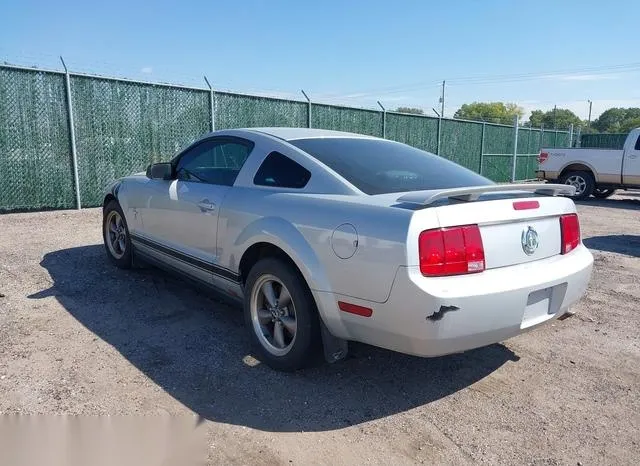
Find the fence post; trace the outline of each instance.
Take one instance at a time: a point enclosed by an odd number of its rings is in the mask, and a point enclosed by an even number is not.
[[[379,102],[381,101],[377,101],[378,104],[381,108],[383,112],[382,129],[382,137],[385,138],[386,138],[386,110],[384,106]]]
[[[579,125],[577,129],[576,140],[576,146],[574,147],[580,148],[581,146],[581,128]]]
[[[74,123],[74,118],[71,94],[71,88],[70,75],[62,56],[59,56],[65,71],[65,87],[67,104],[67,108],[69,120],[69,130],[71,150],[74,181],[76,200],[76,208],[81,211],[81,201],[79,179],[76,143]]]
[[[485,140],[486,122],[483,121],[482,126],[481,138],[480,153],[479,170],[478,174],[482,175],[483,166],[484,148]]]
[[[311,120],[312,114],[312,104],[310,99],[304,90],[300,90],[306,99],[308,104],[308,116],[307,127],[310,128],[312,127],[312,118]]]
[[[210,128],[212,132],[215,131],[215,118],[214,95],[214,91],[209,81],[205,75],[204,79],[208,87],[209,87],[210,93],[209,98],[210,96],[210,115],[211,121]]]
[[[544,133],[544,124],[541,124],[540,133],[540,139],[538,151],[539,151],[542,149]]]
[[[514,182],[516,177],[517,156],[518,142],[519,119],[518,115],[514,115],[514,145],[513,158],[512,171],[511,182]]]
[[[553,146],[554,148],[557,147],[557,136],[558,132],[556,128],[554,131],[554,142]]]
[[[568,146],[569,148],[573,147],[573,137],[574,129],[573,124],[570,124],[569,133],[569,142]]]
[[[440,156],[441,140],[441,133],[442,121],[442,117],[439,113],[438,123],[437,134],[437,145],[436,154]]]

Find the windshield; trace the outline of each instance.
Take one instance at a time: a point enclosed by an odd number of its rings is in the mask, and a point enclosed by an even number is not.
[[[288,141],[293,145],[306,152],[335,171],[365,193],[371,195],[398,192],[490,185],[494,183],[472,171],[436,155],[402,144],[380,139],[348,138],[314,138]]]

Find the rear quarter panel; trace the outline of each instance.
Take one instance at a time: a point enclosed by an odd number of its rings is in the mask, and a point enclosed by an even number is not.
[[[268,242],[281,248],[295,261],[313,291],[327,291],[377,302],[383,302],[388,298],[398,266],[406,264],[406,240],[411,211],[403,209],[365,204],[358,200],[358,196],[327,196],[297,193],[279,193],[258,189],[235,187],[228,196],[221,208],[218,227],[218,253],[222,265],[238,272],[243,253],[256,242]],[[353,227],[357,235],[334,233],[341,224],[348,233]],[[351,246],[354,251],[350,258],[341,258],[336,254],[335,249],[343,255]]]

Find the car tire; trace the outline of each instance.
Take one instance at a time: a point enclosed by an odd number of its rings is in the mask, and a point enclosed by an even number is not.
[[[245,322],[252,345],[260,360],[275,370],[290,372],[303,368],[315,362],[321,347],[320,321],[315,301],[303,277],[291,264],[276,258],[263,258],[250,269],[245,285],[244,300],[244,312]]]
[[[592,194],[595,198],[602,199],[608,198],[609,197],[614,194],[616,190],[614,189],[607,189],[595,188]]]
[[[115,199],[108,202],[103,211],[103,221],[102,228],[104,245],[108,257],[113,264],[122,269],[130,269],[133,264],[133,257],[129,231],[124,214],[119,204]]]
[[[575,195],[570,197],[573,199],[578,200],[586,199],[593,193],[595,186],[595,182],[591,173],[584,171],[572,171],[565,174],[559,179],[562,184],[567,184],[576,186],[577,190]]]

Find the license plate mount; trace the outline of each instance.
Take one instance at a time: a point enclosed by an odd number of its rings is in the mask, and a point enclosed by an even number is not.
[[[553,306],[554,302],[555,287],[547,287],[529,293],[521,322],[521,328],[526,328],[543,322],[553,317],[553,316],[557,311],[556,306]]]

